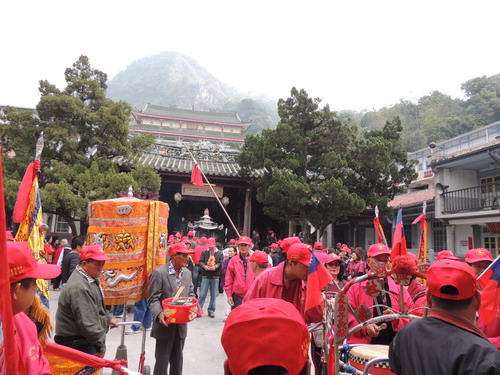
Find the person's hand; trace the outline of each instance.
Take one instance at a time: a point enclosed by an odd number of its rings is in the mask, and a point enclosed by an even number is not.
[[[234,306],[234,302],[232,298],[232,297],[229,296],[227,299],[227,303],[231,306]]]
[[[168,326],[167,320],[168,318],[166,314],[162,311],[158,316],[159,322],[165,326]]]
[[[118,327],[119,319],[115,318],[112,318],[109,323],[110,327],[113,328],[114,328]]]
[[[373,323],[366,326],[366,330],[368,335],[373,338],[378,337],[379,333],[378,326],[374,323]]]
[[[104,358],[105,352],[106,351],[102,351],[102,352],[95,353],[94,355],[101,358]]]
[[[389,309],[385,309],[383,312],[383,315],[389,315],[394,313],[393,311]]]

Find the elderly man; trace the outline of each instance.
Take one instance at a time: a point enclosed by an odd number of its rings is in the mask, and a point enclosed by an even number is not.
[[[224,287],[226,294],[228,297],[227,301],[233,310],[234,309],[241,304],[250,286],[255,278],[255,274],[248,263],[249,257],[249,252],[253,245],[252,240],[246,236],[242,236],[237,240],[238,252],[236,256],[232,257],[228,264],[225,277],[225,283]]]
[[[270,265],[268,256],[265,252],[260,250],[255,250],[250,257],[252,271],[255,273],[256,277],[268,269],[269,265]]]
[[[183,349],[187,332],[187,324],[168,324],[168,317],[165,313],[162,306],[162,301],[167,298],[173,297],[182,285],[183,289],[180,296],[185,296],[194,297],[194,292],[191,273],[186,267],[189,255],[194,252],[187,248],[184,243],[180,242],[169,247],[168,252],[170,259],[167,264],[156,269],[151,275],[149,292],[150,296],[148,301],[153,317],[153,326],[151,334],[156,340],[154,375],[168,374],[173,375],[182,374],[183,360]],[[167,371],[170,364],[170,372]]]
[[[431,309],[427,317],[412,322],[401,329],[391,344],[389,349],[390,369],[398,375],[427,374],[472,374],[476,375],[491,374],[500,374],[500,353],[474,324],[477,311],[480,306],[481,300],[474,273],[470,266],[464,263],[451,260],[439,260],[432,264],[427,274],[428,289],[427,300]]]
[[[304,314],[305,294],[305,282],[308,276],[308,270],[311,258],[311,249],[310,245],[300,243],[296,243],[291,245],[287,252],[287,260],[261,274],[253,283],[247,293],[244,299],[244,303],[256,298],[275,298],[282,299],[293,304],[302,315]]]
[[[80,254],[81,263],[70,276],[59,298],[56,316],[56,329],[55,342],[103,358],[106,351],[105,340],[109,326],[115,327],[119,321],[106,313],[103,294],[99,277],[106,261],[112,259],[105,255],[100,245],[90,245],[84,247]]]
[[[388,307],[387,310],[380,306],[375,307],[372,311],[374,317],[393,313],[392,309],[399,310],[400,299],[403,298],[405,309],[411,304],[411,298],[405,287],[403,290],[403,296],[400,295],[400,288],[390,276],[383,278],[383,289],[376,298],[367,294],[366,289],[368,281],[363,281],[352,286],[347,293],[348,299],[352,309],[349,309],[349,330],[358,324],[357,320],[352,312],[361,305],[365,305],[369,307],[376,305],[384,305]],[[353,333],[348,339],[349,343],[379,344],[384,345],[388,345],[392,340],[401,327],[408,323],[409,319],[399,319],[397,320],[385,322],[387,328],[381,329],[381,323],[377,324],[373,323]],[[384,244],[375,244],[370,246],[367,252],[368,257],[367,262],[372,270],[376,263],[389,263],[390,250]]]

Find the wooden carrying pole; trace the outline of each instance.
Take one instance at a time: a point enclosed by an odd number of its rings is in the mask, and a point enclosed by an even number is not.
[[[200,164],[197,161],[189,148],[187,144],[184,144],[185,147],[192,159],[196,166],[196,164],[198,164],[198,168],[200,171],[204,179],[210,188],[214,196],[225,214],[237,235],[240,238],[240,234],[236,227],[225,208],[212,186],[212,185],[205,174],[201,168]]]

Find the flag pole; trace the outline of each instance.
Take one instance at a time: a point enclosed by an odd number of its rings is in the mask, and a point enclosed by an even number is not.
[[[196,164],[198,164],[198,168],[202,175],[204,179],[210,188],[214,196],[225,214],[237,235],[240,238],[240,234],[236,227],[225,208],[212,186],[212,185],[205,174],[201,168],[201,166],[197,161],[186,143],[183,143],[185,147],[192,159],[196,166]]]
[[[488,267],[475,279],[478,280],[493,266],[495,262],[499,261],[500,257],[500,255],[498,255],[496,259],[492,261]]]

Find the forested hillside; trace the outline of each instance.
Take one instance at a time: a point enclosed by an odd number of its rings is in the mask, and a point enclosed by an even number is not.
[[[465,99],[453,98],[438,91],[433,92],[426,96],[421,97],[416,103],[406,100],[402,100],[398,103],[390,107],[385,107],[375,111],[356,112],[352,111],[340,111],[341,117],[350,119],[352,124],[358,125],[363,133],[364,131],[382,128],[386,122],[398,116],[403,126],[402,139],[406,151],[414,151],[425,147],[431,142],[438,142],[447,139],[500,120],[500,74],[489,77],[484,76],[471,79],[461,85],[461,89],[464,91]]]

